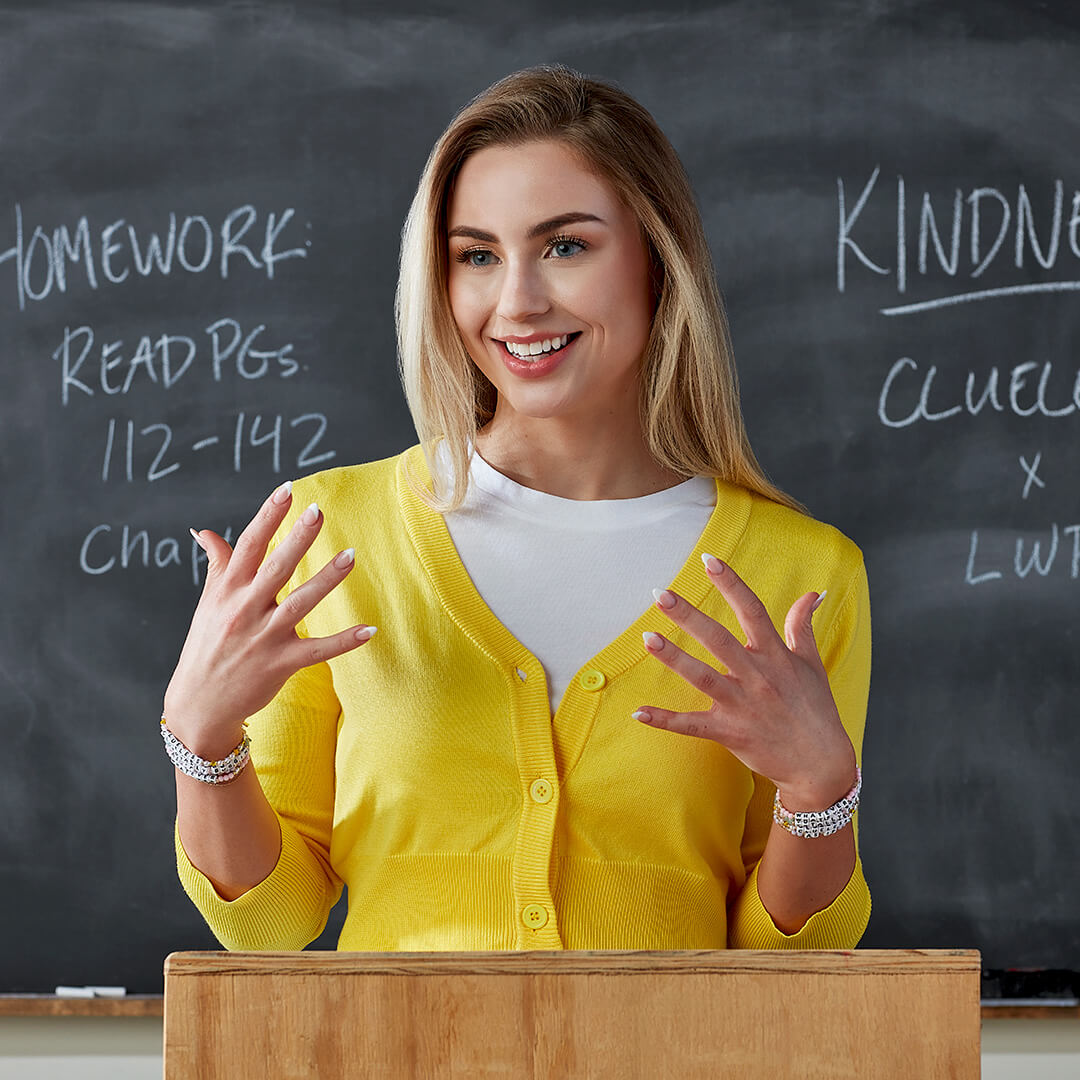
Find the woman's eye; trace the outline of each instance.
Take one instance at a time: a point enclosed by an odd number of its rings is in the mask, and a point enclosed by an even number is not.
[[[581,241],[570,239],[560,239],[554,241],[551,248],[552,252],[559,258],[565,258],[578,254],[579,251],[585,251],[585,244]]]
[[[486,249],[469,249],[459,252],[455,257],[457,262],[470,265],[479,268],[484,268],[493,264],[495,260],[492,252]]]

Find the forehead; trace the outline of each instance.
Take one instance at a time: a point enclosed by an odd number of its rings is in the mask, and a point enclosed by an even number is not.
[[[447,206],[447,227],[493,225],[501,221],[505,229],[518,224],[523,228],[532,223],[568,211],[592,212],[608,221],[624,218],[629,212],[606,179],[600,176],[569,146],[557,140],[543,140],[514,145],[496,145],[479,150],[466,159],[459,172]]]

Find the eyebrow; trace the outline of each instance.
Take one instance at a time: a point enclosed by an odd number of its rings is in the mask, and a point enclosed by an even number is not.
[[[606,224],[603,219],[593,214],[581,212],[569,212],[539,223],[530,228],[526,236],[530,240],[570,224],[585,222],[597,222],[601,224]],[[492,233],[469,226],[458,226],[448,232],[448,237],[467,237],[491,243],[498,243],[498,238]]]

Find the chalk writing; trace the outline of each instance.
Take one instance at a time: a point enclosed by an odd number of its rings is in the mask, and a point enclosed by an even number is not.
[[[311,412],[287,419],[280,414],[268,416],[241,411],[230,424],[226,442],[219,433],[204,435],[185,448],[174,448],[174,432],[171,424],[159,422],[140,427],[132,420],[109,419],[105,434],[101,473],[103,484],[114,478],[130,483],[137,479],[155,482],[180,469],[182,463],[175,459],[175,454],[187,449],[194,453],[220,446],[231,447],[231,468],[239,473],[249,459],[249,450],[267,446],[272,471],[277,475],[282,469],[283,440],[296,436],[284,449],[290,455],[291,471],[310,470],[335,458],[336,450],[319,448],[328,426],[327,416],[320,412]]]
[[[182,537],[166,536],[152,540],[149,528],[133,529],[128,523],[118,528],[107,523],[101,523],[91,528],[86,534],[80,546],[78,561],[82,572],[94,577],[132,568],[165,569],[172,567],[188,567],[193,585],[199,586],[207,559],[206,555],[184,529]],[[233,543],[233,529],[230,525],[221,534],[228,543]],[[181,556],[186,553],[186,560]]]
[[[1004,564],[1017,579],[1025,579],[1034,572],[1036,577],[1048,577],[1058,564],[1058,557],[1063,548],[1061,543],[1062,537],[1072,538],[1071,558],[1059,568],[1072,580],[1080,579],[1080,523],[1062,527],[1055,523],[1050,526],[1049,536],[1027,539],[1022,536],[997,544],[996,550],[988,559],[985,553],[979,557],[980,539],[979,530],[972,530],[965,576],[965,583],[974,586],[1002,579],[1006,571],[1001,570],[1003,551],[1011,551],[1011,566],[1006,555]],[[976,572],[977,563],[982,572]]]
[[[997,187],[954,188],[950,195],[947,212],[935,207],[931,191],[923,191],[919,200],[915,267],[911,268],[908,241],[910,201],[904,176],[897,174],[894,199],[895,247],[886,260],[879,251],[867,254],[868,239],[855,235],[859,220],[874,200],[889,199],[886,186],[878,184],[881,170],[878,165],[863,185],[852,209],[845,179],[837,177],[838,224],[836,250],[836,286],[841,294],[847,289],[849,257],[876,276],[893,275],[900,295],[906,293],[912,269],[922,278],[943,273],[948,278],[976,279],[1008,258],[1015,269],[1056,270],[1063,252],[1076,272],[1072,260],[1080,260],[1080,191],[1073,190],[1068,218],[1064,213],[1065,187],[1061,178],[1053,182],[1049,214],[1037,215],[1027,185],[1019,183],[1014,200]],[[958,304],[1013,295],[1080,290],[1080,280],[1030,282],[962,292],[880,310],[885,315],[910,314]],[[940,222],[942,218],[950,219],[947,227]]]
[[[1035,457],[1034,461],[1029,465],[1024,455],[1021,455],[1019,459],[1020,466],[1024,470],[1026,477],[1022,493],[1022,498],[1026,500],[1029,495],[1032,483],[1034,483],[1040,488],[1045,489],[1046,485],[1044,481],[1038,476],[1038,470],[1042,457],[1041,451]]]
[[[1080,292],[1080,190],[1068,194],[1061,178],[1034,187],[1020,181],[1013,190],[986,184],[950,184],[945,191],[919,187],[899,172],[894,183],[884,181],[878,165],[854,185],[837,176],[836,289],[846,294],[854,275],[893,279],[897,294],[905,295],[914,281],[933,287],[940,295],[878,308],[882,316],[913,315],[963,304],[1036,294]],[[1010,356],[1008,364],[959,365],[951,355],[934,362],[904,354],[892,362],[884,376],[877,401],[877,419],[886,429],[903,430],[919,424],[984,425],[998,423],[1015,430],[1015,418],[1030,419],[1042,434],[1045,422],[1080,419],[1080,365]],[[1080,575],[1080,525],[1051,524],[1046,532],[1010,534],[985,525],[971,530],[963,579],[971,587],[1010,580],[1033,582],[1058,574],[1075,581]],[[1023,478],[1017,492],[1022,502],[1043,503],[1048,484],[1043,475],[1044,451],[1017,455]],[[1007,274],[1012,280],[989,283],[987,277]],[[1038,280],[1015,280],[1018,272]]]
[[[264,216],[251,204],[240,205],[227,213],[219,224],[198,213],[182,217],[170,211],[164,232],[142,233],[122,217],[102,227],[93,227],[85,214],[70,228],[65,223],[48,228],[38,224],[31,227],[24,221],[22,205],[14,204],[14,244],[0,253],[0,265],[10,261],[14,269],[14,287],[19,310],[25,310],[28,301],[39,302],[67,291],[75,273],[94,291],[104,283],[119,286],[130,280],[132,271],[143,279],[155,274],[167,277],[178,271],[188,274],[209,273],[226,281],[235,265],[263,273],[268,280],[274,279],[277,264],[285,260],[306,257],[312,241],[282,249],[282,234],[290,224],[295,232],[294,208],[266,212]]]
[[[921,421],[942,421],[964,414],[976,417],[986,408],[998,413],[1008,411],[1020,417],[1040,416],[1057,419],[1074,416],[1080,409],[1080,370],[1071,371],[1067,386],[1051,386],[1054,368],[1052,363],[1023,362],[1009,369],[1003,378],[999,368],[993,365],[984,377],[969,369],[960,389],[954,376],[948,391],[935,390],[939,372],[938,365],[930,365],[923,373],[913,358],[903,356],[892,365],[883,383],[878,402],[878,418],[883,425],[892,428],[903,428]]]
[[[221,382],[227,369],[243,379],[253,381],[273,375],[282,378],[293,377],[300,369],[300,362],[292,355],[293,343],[286,343],[272,349],[255,349],[256,340],[268,329],[262,322],[245,333],[240,323],[233,318],[219,318],[204,329],[207,339],[201,353],[196,339],[183,334],[142,335],[133,349],[126,350],[123,339],[103,342],[95,349],[96,336],[91,326],[65,327],[61,343],[53,353],[60,366],[60,395],[63,406],[70,404],[74,390],[89,398],[99,392],[109,395],[127,395],[134,386],[152,383],[168,391],[190,372],[196,362],[205,360],[205,368],[214,382]]]
[[[301,406],[290,412],[250,407],[235,391],[252,383],[296,378],[309,370],[285,332],[248,313],[200,319],[195,328],[177,326],[103,331],[90,320],[67,324],[53,352],[60,408],[76,410],[106,398],[124,402],[122,413],[94,420],[86,438],[104,491],[138,483],[166,489],[172,480],[194,470],[302,475],[335,459],[337,451],[329,446],[329,421],[325,412]],[[239,199],[235,207],[217,215],[169,210],[132,222],[122,216],[95,222],[88,214],[60,221],[34,220],[19,202],[12,207],[10,242],[0,220],[0,293],[15,297],[19,311],[51,300],[133,288],[144,279],[174,280],[199,275],[210,284],[248,275],[271,285],[281,277],[283,262],[311,257],[311,223],[300,220],[294,207],[262,208]],[[206,557],[184,530],[157,535],[152,524],[114,523],[109,512],[100,512],[78,545],[76,560],[82,573],[97,578],[126,570],[186,568],[196,586]],[[204,386],[219,387],[234,405],[224,413],[213,407],[209,419],[198,419],[199,394]],[[139,417],[139,400],[149,394],[177,406],[178,416],[159,406],[153,418]]]

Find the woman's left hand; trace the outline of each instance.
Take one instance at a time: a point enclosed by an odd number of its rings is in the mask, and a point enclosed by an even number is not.
[[[710,580],[731,607],[748,641],[745,647],[729,630],[668,589],[658,602],[660,609],[711,653],[728,670],[725,675],[683,651],[662,635],[646,634],[646,649],[655,657],[712,700],[711,708],[700,712],[676,712],[644,704],[635,716],[652,726],[717,741],[753,771],[768,778],[780,791],[784,806],[790,810],[822,810],[842,797],[854,783],[857,758],[839,716],[813,634],[812,617],[819,594],[807,593],[794,602],[785,618],[785,642],[778,634],[763,603],[729,566],[714,559],[706,567]],[[673,607],[661,602],[673,597]]]

